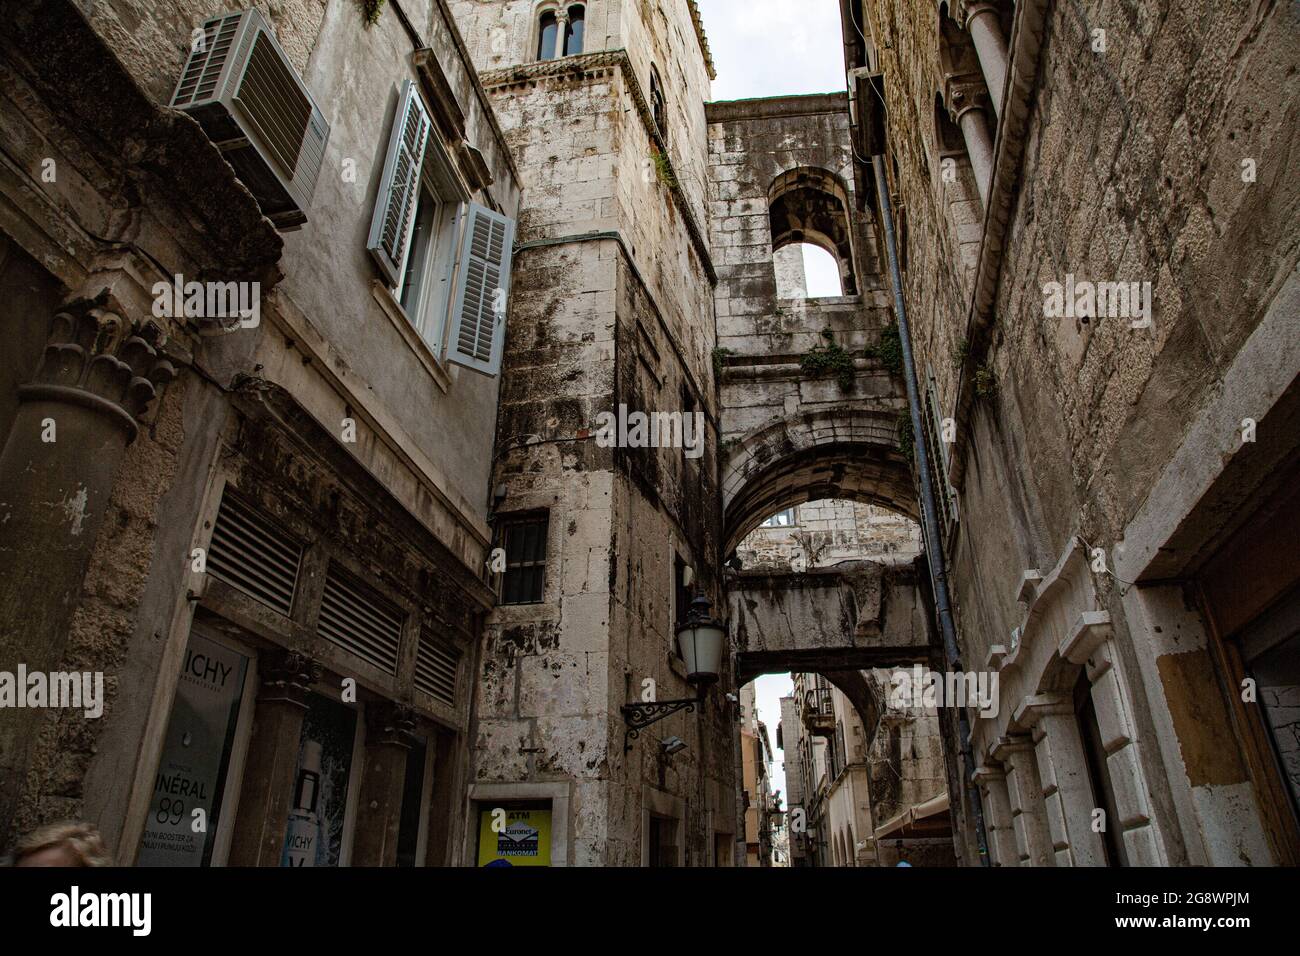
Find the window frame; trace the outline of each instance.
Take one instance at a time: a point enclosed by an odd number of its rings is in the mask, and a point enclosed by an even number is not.
[[[667,116],[667,103],[662,78],[656,65],[652,63],[650,74],[650,105],[652,120],[663,141],[668,143]]]
[[[560,31],[561,20],[558,6],[547,5],[538,9],[534,17],[535,28],[534,32],[533,57],[534,62],[547,62],[561,58],[564,38]],[[543,45],[545,41],[546,21],[549,16],[555,29],[555,36],[550,56],[544,56]]]
[[[561,56],[578,56],[586,52],[586,41],[585,4],[570,4],[564,10],[565,15],[563,19],[564,29],[561,45],[563,49]],[[578,18],[582,24],[582,31],[578,41],[579,48],[575,50],[570,50],[570,42],[573,37],[572,27],[574,10],[580,13]]]
[[[500,573],[497,591],[498,605],[503,606],[525,606],[545,603],[548,574],[550,515],[548,511],[528,511],[500,517],[498,529],[498,545],[505,553],[506,568]],[[512,563],[510,557],[510,532],[514,529],[537,524],[541,525],[540,541],[542,558]],[[511,571],[541,567],[541,576],[536,599],[528,600],[507,600],[507,579]]]

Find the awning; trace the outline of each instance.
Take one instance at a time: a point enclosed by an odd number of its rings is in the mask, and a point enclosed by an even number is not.
[[[949,798],[946,790],[931,799],[913,806],[874,829],[873,834],[877,840],[892,834],[899,838],[910,836],[929,836],[950,830],[948,816]]]

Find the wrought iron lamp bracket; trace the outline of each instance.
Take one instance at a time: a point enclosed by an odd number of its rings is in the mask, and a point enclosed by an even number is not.
[[[694,698],[625,704],[620,709],[627,727],[625,733],[624,754],[632,751],[631,740],[639,737],[640,731],[646,727],[682,710],[690,712],[695,710],[696,706],[703,703],[704,698],[702,693]]]

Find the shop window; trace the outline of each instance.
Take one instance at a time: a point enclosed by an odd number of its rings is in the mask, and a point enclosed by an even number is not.
[[[530,803],[479,804],[477,865],[481,867],[545,867],[551,865],[551,820],[552,810],[550,802],[528,802]]]
[[[430,792],[432,763],[429,751],[429,741],[424,738],[418,738],[408,750],[403,785],[403,794],[399,823],[396,862],[397,867],[415,867],[424,865],[424,856],[428,802]]]
[[[544,514],[507,521],[502,527],[502,540],[506,558],[506,569],[503,575],[500,602],[507,605],[539,603],[543,600],[548,528],[548,516]]]
[[[349,797],[355,790],[355,771],[359,763],[357,755],[362,729],[358,712],[346,704],[312,693],[305,716],[299,744],[299,754],[281,864],[290,867],[328,867],[347,866],[350,856],[353,809]]]
[[[585,9],[582,5],[569,6],[564,49],[564,55],[571,56],[580,54],[584,51],[585,29]]]
[[[235,769],[247,737],[253,680],[249,678],[252,656],[195,632],[190,635],[172,708],[166,738],[154,780],[154,792],[137,859],[137,866],[207,866],[224,863],[233,815],[225,810],[236,795],[239,773]],[[204,811],[205,831],[194,833],[195,810]]]

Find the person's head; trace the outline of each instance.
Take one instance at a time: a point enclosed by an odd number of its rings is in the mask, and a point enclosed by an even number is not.
[[[13,855],[13,866],[58,867],[95,867],[111,865],[111,859],[95,826],[86,822],[66,821],[40,827],[18,840]]]

